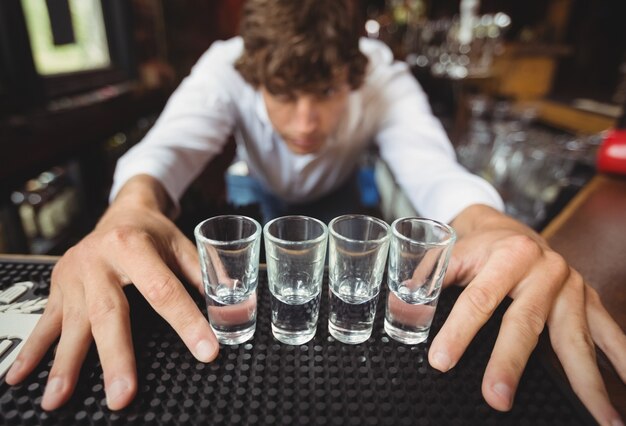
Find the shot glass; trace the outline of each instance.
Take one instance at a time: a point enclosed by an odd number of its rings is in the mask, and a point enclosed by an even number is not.
[[[225,215],[210,218],[198,224],[194,232],[200,259],[209,322],[220,343],[230,345],[242,343],[253,337],[256,328],[257,306],[257,297],[256,293],[258,277],[261,230],[260,224],[254,220],[245,216]]]
[[[447,268],[452,248],[456,239],[455,231],[449,226],[430,219],[416,218],[401,218],[392,223],[391,228],[392,234],[390,246],[388,274],[388,291],[384,328],[386,333],[395,340],[407,344],[418,344],[427,339],[438,301],[444,276]]]
[[[267,223],[264,228],[268,279],[271,296],[271,326],[274,337],[285,344],[296,345],[306,343],[314,337],[317,327],[328,233],[327,226],[319,220],[304,216],[285,216],[273,220]]]
[[[329,295],[330,305],[328,326],[331,336],[344,343],[357,344],[366,341],[371,335],[381,283],[388,252],[390,236],[389,224],[379,219],[363,215],[344,215],[333,219],[329,225],[329,278],[330,290]]]

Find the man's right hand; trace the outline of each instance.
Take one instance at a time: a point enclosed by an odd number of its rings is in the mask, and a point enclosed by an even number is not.
[[[117,410],[129,405],[137,390],[136,366],[130,328],[129,305],[121,287],[133,283],[150,304],[174,329],[198,361],[209,362],[217,356],[219,345],[207,321],[174,273],[182,274],[202,292],[201,272],[196,248],[164,214],[163,188],[149,176],[140,176],[129,180],[94,231],[67,252],[54,267],[48,304],[41,318],[6,377],[6,382],[11,385],[19,383],[35,368],[52,344],[60,337],[42,401],[42,409],[55,410],[69,399],[75,387],[80,369],[93,338],[102,364],[107,404],[110,409]]]

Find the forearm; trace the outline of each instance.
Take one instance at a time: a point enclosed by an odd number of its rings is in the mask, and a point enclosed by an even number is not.
[[[167,216],[172,211],[173,203],[162,184],[158,180],[151,176],[144,174],[131,177],[120,190],[100,221],[97,227],[99,227],[106,223],[111,216],[116,216],[118,212],[131,208],[137,208],[158,211]]]

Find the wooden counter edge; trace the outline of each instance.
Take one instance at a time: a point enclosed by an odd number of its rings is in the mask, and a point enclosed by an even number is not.
[[[582,204],[601,186],[605,184],[609,181],[609,178],[603,175],[596,175],[566,206],[544,229],[541,234],[547,241],[558,232],[564,225],[575,213]]]
[[[0,253],[0,261],[26,262],[43,262],[50,263],[58,261],[60,256],[37,255],[25,254],[8,254]]]
[[[557,233],[577,210],[580,205],[599,187],[610,180],[605,175],[596,175],[566,206],[544,229],[541,234],[547,241]],[[22,254],[6,254],[0,253],[0,260],[17,261],[36,261],[53,262],[59,260],[59,256],[36,255]]]

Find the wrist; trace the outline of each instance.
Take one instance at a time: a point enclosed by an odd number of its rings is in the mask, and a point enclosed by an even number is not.
[[[154,214],[161,214],[167,216],[172,212],[174,205],[163,186],[159,181],[152,177],[147,175],[138,175],[126,182],[99,221],[96,228],[101,229],[105,228],[112,224],[120,224],[132,218]]]
[[[468,207],[463,210],[451,221],[451,225],[455,230],[459,236],[461,236],[479,229],[506,228],[526,228],[524,225],[503,213],[489,206],[480,204],[476,204]]]
[[[173,203],[163,185],[158,180],[151,176],[147,175],[137,175],[127,181],[121,189],[111,204],[111,208],[117,208],[117,206],[145,208],[152,210],[157,210],[167,215],[173,208]]]

